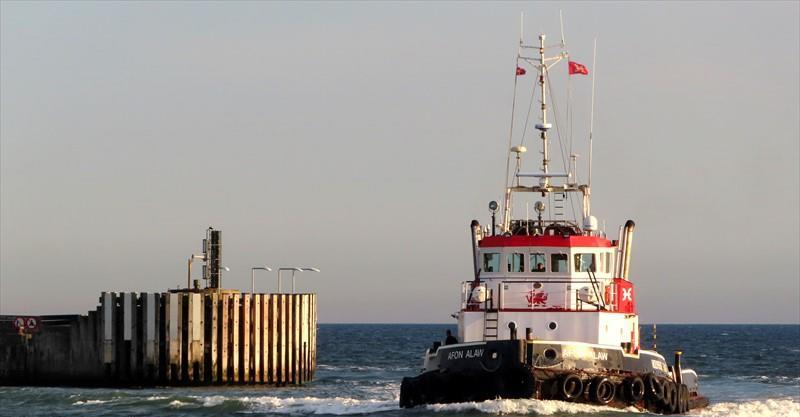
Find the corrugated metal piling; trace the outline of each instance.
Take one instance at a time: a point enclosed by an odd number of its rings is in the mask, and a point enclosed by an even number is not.
[[[10,330],[13,317],[1,316],[0,349],[0,384],[131,386],[233,384],[297,385],[312,380],[316,364],[316,294],[246,294],[230,291],[201,290],[164,293],[102,292],[97,310],[82,316],[59,316],[58,320],[41,317],[42,323],[37,333],[20,335]]]
[[[186,288],[162,293],[101,292],[98,308],[85,315],[30,317],[0,316],[0,384],[129,386],[168,385],[241,384],[297,385],[312,380],[316,366],[316,295],[293,293],[251,294],[222,288],[222,251],[221,231],[209,227],[203,242],[203,254],[189,256]],[[192,263],[197,260],[203,261],[202,276],[208,287],[200,289],[199,280],[192,281]],[[295,271],[320,270],[316,268],[280,268]],[[21,325],[30,322],[38,325]]]

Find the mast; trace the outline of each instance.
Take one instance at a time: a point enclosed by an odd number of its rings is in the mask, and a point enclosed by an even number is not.
[[[540,42],[539,53],[540,58],[539,69],[539,82],[541,93],[541,123],[534,126],[540,131],[540,135],[542,142],[542,171],[543,175],[540,180],[540,184],[543,188],[549,186],[548,168],[549,160],[547,133],[550,126],[547,122],[546,72],[547,68],[545,60],[545,35],[540,33],[539,38]]]
[[[539,34],[539,45],[527,45],[520,39],[517,61],[518,65],[520,61],[531,64],[539,73],[534,85],[539,87],[540,115],[540,122],[533,127],[540,132],[542,158],[540,170],[536,172],[521,172],[519,163],[520,155],[517,155],[517,165],[514,178],[508,181],[511,155],[507,158],[506,176],[507,180],[504,192],[504,205],[501,232],[511,232],[513,197],[514,192],[532,192],[540,194],[543,199],[550,193],[582,193],[582,208],[583,232],[591,233],[597,230],[597,221],[591,214],[590,203],[592,168],[592,136],[594,101],[594,74],[592,74],[592,105],[590,117],[589,148],[589,180],[587,184],[578,184],[576,175],[577,166],[573,172],[572,164],[577,165],[574,160],[575,156],[570,154],[573,162],[568,168],[565,161],[565,172],[553,171],[551,165],[551,152],[548,132],[553,126],[548,119],[548,74],[551,67],[569,57],[566,47],[563,30],[563,17],[561,17],[561,42],[548,48],[561,47],[561,52],[550,57],[545,57],[546,45],[546,34]],[[538,55],[526,56],[521,53],[526,49],[533,50],[538,49]],[[531,178],[539,183],[523,184],[519,180],[523,178]],[[519,146],[510,147],[509,152],[517,152],[521,148],[522,140]],[[558,213],[553,216],[553,221],[558,221]],[[595,66],[594,56],[591,67]],[[515,98],[517,84],[515,78]],[[515,109],[512,104],[512,114]],[[531,96],[535,97],[535,90]]]

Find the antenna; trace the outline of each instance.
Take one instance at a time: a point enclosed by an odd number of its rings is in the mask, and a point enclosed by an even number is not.
[[[593,132],[593,117],[594,113],[595,91],[596,62],[597,39],[595,36],[594,41],[593,55],[592,68],[592,82],[591,103],[590,118],[589,141],[589,156],[588,179],[588,186],[591,187],[592,173],[592,164]],[[587,208],[587,215],[589,214],[589,210]]]
[[[512,101],[511,118],[509,132],[508,149],[510,149],[513,141],[513,136],[515,116],[517,86],[519,75],[517,72],[520,67],[520,59],[522,54],[524,26],[524,12],[520,12],[520,35],[518,49],[515,64],[515,74]],[[511,158],[511,151],[507,155],[507,162],[504,181],[504,192],[502,220],[502,227],[505,232],[510,221],[511,201],[511,193],[509,187],[509,177]]]
[[[565,41],[564,30],[563,15],[562,10],[559,10],[560,25],[561,33],[561,47],[565,49],[566,43]]]

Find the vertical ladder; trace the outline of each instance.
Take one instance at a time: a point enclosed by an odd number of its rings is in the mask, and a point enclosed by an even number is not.
[[[554,202],[553,207],[553,211],[554,219],[564,219],[564,214],[566,202],[566,192],[553,192],[553,199]]]
[[[486,309],[484,315],[484,341],[489,340],[497,340],[498,336],[498,311],[493,309]]]

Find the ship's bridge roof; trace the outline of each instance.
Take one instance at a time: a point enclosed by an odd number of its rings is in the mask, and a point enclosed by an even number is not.
[[[605,238],[594,236],[579,236],[571,235],[566,237],[559,235],[544,235],[534,236],[518,235],[508,236],[496,235],[494,236],[485,236],[479,243],[479,247],[579,247],[612,247],[612,242]]]

